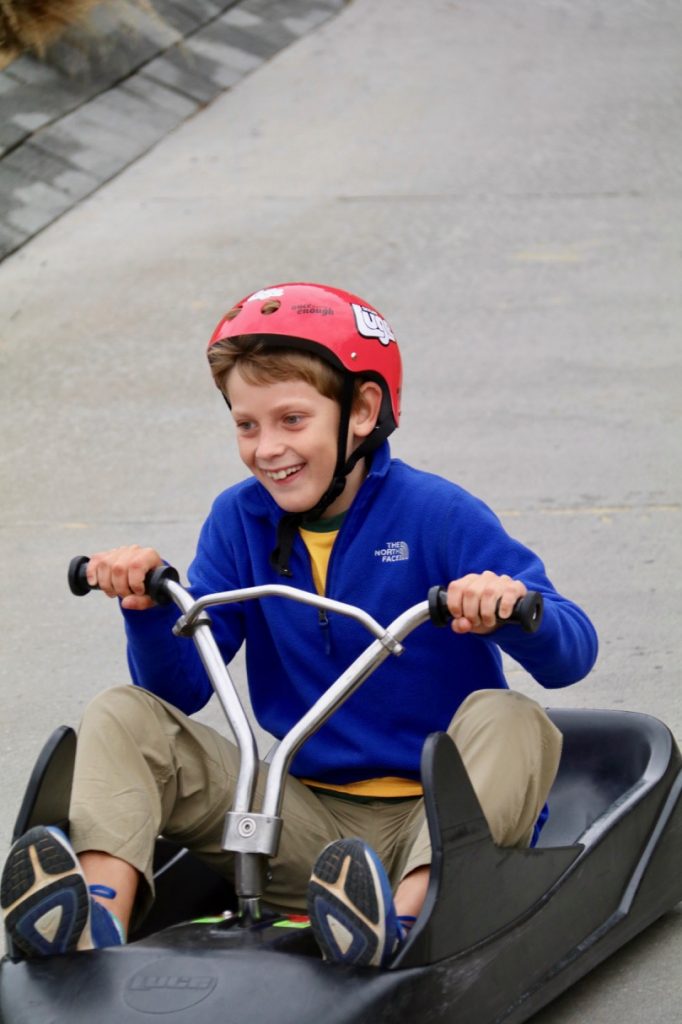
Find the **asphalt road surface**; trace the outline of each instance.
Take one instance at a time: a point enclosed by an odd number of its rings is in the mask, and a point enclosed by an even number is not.
[[[64,588],[69,556],[131,541],[153,545],[184,570],[213,495],[242,477],[226,412],[205,368],[203,350],[214,325],[235,299],[258,286],[284,280],[317,279],[359,292],[385,312],[403,346],[406,368],[403,421],[393,447],[399,456],[457,481],[492,504],[510,530],[541,553],[558,588],[585,605],[601,634],[601,659],[588,681],[548,695],[511,664],[510,683],[550,704],[639,709],[664,719],[682,740],[680,681],[680,382],[682,158],[682,9],[676,1],[430,0],[354,0],[341,13],[267,62],[4,262],[0,270],[0,469],[2,569],[2,787],[0,847],[6,846],[28,770],[48,731],[59,722],[73,723],[94,693],[128,678],[117,608],[99,595],[76,601]],[[539,1024],[670,1023],[679,1019],[682,921],[675,910],[537,1017]]]

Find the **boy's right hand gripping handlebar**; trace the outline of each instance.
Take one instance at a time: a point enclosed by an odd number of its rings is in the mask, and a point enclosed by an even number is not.
[[[520,626],[524,632],[531,633],[536,632],[542,622],[543,608],[543,597],[539,592],[529,591],[522,597],[518,599],[509,618],[497,620],[499,625],[515,624]],[[435,586],[429,589],[428,595],[430,620],[437,626],[446,626],[453,618],[449,611],[447,603],[447,588],[440,586]]]
[[[160,605],[170,604],[172,599],[166,591],[165,586],[166,581],[179,582],[179,574],[173,566],[161,565],[150,571],[145,578],[145,593],[156,603]],[[89,556],[75,556],[70,562],[68,572],[68,582],[71,592],[77,596],[85,596],[91,591],[100,588],[91,586],[87,579],[86,571],[89,560]]]

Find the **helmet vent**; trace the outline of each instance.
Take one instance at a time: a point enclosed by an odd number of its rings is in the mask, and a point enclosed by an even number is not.
[[[269,315],[274,313],[280,308],[281,304],[279,300],[273,299],[265,302],[261,307],[261,313],[264,315]]]
[[[234,319],[241,311],[242,307],[240,306],[236,306],[227,313],[224,318],[225,320],[230,321]]]

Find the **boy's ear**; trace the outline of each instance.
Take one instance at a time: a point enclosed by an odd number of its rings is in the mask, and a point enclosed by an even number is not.
[[[366,381],[361,384],[353,405],[350,420],[350,429],[355,436],[364,438],[370,435],[374,429],[380,412],[383,394],[380,385],[374,381]]]

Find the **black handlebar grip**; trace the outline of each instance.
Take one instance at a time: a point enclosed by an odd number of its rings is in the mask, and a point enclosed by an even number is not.
[[[150,571],[145,578],[145,591],[157,605],[167,605],[171,603],[172,599],[166,589],[165,585],[168,581],[179,582],[179,573],[173,566],[167,565],[161,565]]]
[[[531,634],[536,632],[541,625],[544,608],[544,601],[542,595],[535,591],[529,591],[516,602],[511,617],[505,621],[519,624],[523,631]],[[497,620],[503,625],[505,620]]]
[[[511,615],[508,619],[498,619],[499,625],[514,624],[519,625],[525,632],[532,633],[536,632],[542,622],[543,608],[543,596],[538,592],[530,590],[527,594],[517,600]],[[433,624],[437,626],[444,626],[452,620],[447,604],[447,589],[438,585],[429,589],[428,597],[430,618]]]
[[[89,560],[88,556],[76,556],[69,562],[68,577],[68,584],[71,591],[75,596],[85,596],[93,589],[87,580],[86,571]]]
[[[167,581],[179,582],[179,574],[173,566],[161,565],[147,573],[145,577],[145,591],[158,605],[165,605],[171,603],[172,599],[166,591],[165,585]],[[84,596],[97,587],[92,587],[88,582],[86,573],[89,560],[89,556],[75,556],[70,562],[68,572],[68,582],[71,592],[77,596]]]

